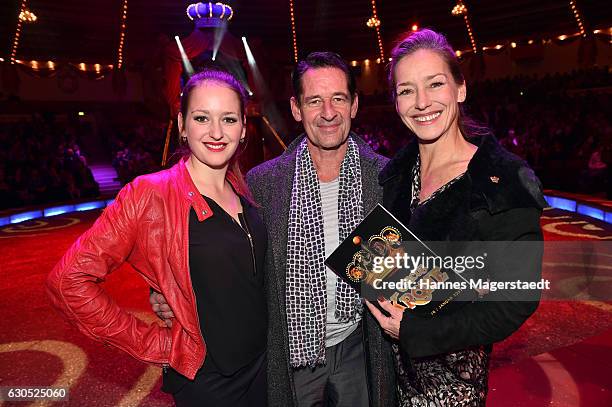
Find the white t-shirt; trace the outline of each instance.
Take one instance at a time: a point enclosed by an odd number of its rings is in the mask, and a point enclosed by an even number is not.
[[[340,244],[338,224],[338,205],[339,179],[329,182],[320,182],[325,250],[326,259]],[[326,332],[326,347],[330,347],[338,344],[348,337],[356,328],[361,316],[357,314],[357,320],[346,322],[341,322],[336,319],[335,315],[336,284],[338,277],[332,270],[326,267],[326,275],[327,279],[326,284],[327,301]]]

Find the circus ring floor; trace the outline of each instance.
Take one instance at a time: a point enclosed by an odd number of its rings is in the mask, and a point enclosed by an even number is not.
[[[0,264],[0,299],[2,306],[0,337],[0,386],[52,386],[69,388],[69,400],[62,402],[44,402],[32,405],[107,406],[172,406],[172,399],[161,391],[161,369],[137,361],[120,351],[88,339],[67,323],[51,307],[43,289],[44,278],[75,239],[93,223],[101,211],[95,210],[51,217],[0,227],[0,241],[2,257]],[[612,406],[612,303],[607,301],[543,301],[534,315],[511,337],[495,346],[490,375],[488,406]],[[608,242],[612,240],[612,225],[581,215],[556,209],[549,209],[544,212],[542,223],[546,241],[563,240]],[[125,308],[143,320],[152,321],[156,318],[149,310],[147,286],[127,264],[109,276],[103,286]],[[554,267],[545,269],[545,277],[555,281],[555,274]],[[0,405],[24,406],[28,403],[0,401]]]

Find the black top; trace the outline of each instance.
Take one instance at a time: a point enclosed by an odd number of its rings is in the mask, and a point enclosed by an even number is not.
[[[241,199],[244,212],[239,215],[240,225],[213,200],[204,196],[214,214],[205,221],[199,223],[195,211],[191,209],[189,228],[189,258],[191,279],[195,294],[201,331],[207,346],[207,358],[210,357],[219,371],[227,375],[232,374],[253,360],[266,349],[267,315],[263,279],[263,264],[267,243],[267,232],[255,209],[246,200]],[[251,234],[252,246],[248,235]]]
[[[267,308],[265,299],[263,270],[265,253],[267,249],[267,231],[255,208],[246,200],[241,197],[241,202],[244,212],[239,214],[239,224],[212,199],[202,196],[213,210],[213,215],[204,221],[199,222],[195,211],[191,209],[189,220],[189,262],[190,274],[196,300],[201,331],[207,347],[205,363],[198,373],[213,371],[226,375],[231,375],[254,360],[265,351],[267,338]],[[186,379],[170,368],[164,378],[164,387],[174,386]]]

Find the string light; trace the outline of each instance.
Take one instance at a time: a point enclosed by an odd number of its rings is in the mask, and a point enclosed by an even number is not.
[[[14,37],[13,42],[12,48],[10,56],[10,63],[13,64],[16,62],[16,55],[19,43],[19,38],[20,38],[23,20],[20,18],[18,18],[17,25]],[[27,0],[22,0],[20,7],[19,16],[26,10],[26,6]]]
[[[293,0],[290,0],[290,10],[291,26],[292,32],[293,46],[294,60],[297,64],[298,60],[298,54],[297,41],[295,23],[294,2]]]
[[[451,12],[452,16],[463,16],[464,20],[468,33],[474,54],[478,52],[478,49],[474,34],[469,20],[467,7],[464,5],[462,0],[459,0],[457,4],[453,8]]]
[[[123,51],[125,39],[126,27],[128,4],[128,0],[123,0],[122,13],[121,20],[120,37],[118,49],[117,62],[117,69],[121,69],[123,64]]]
[[[49,70],[56,70],[56,62],[50,60],[46,61],[41,61],[33,60],[29,61],[16,59],[15,63],[30,67],[32,70],[36,71],[48,69]],[[98,63],[94,64],[88,64],[84,62],[80,62],[78,63],[66,63],[66,65],[71,65],[75,67],[82,72],[95,71],[95,73],[99,75],[103,73],[103,70],[109,70],[113,68],[113,65],[103,65]]]
[[[584,37],[586,37],[586,33],[582,17],[577,7],[576,2],[575,0],[570,0],[569,4],[573,13],[581,34]]]
[[[375,28],[376,32],[379,51],[381,61],[385,59],[384,51],[380,29],[381,22],[377,15],[376,2],[375,0],[371,0],[372,8],[372,17],[367,21],[366,25],[371,28]]]

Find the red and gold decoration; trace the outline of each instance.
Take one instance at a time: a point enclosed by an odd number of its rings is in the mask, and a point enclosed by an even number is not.
[[[24,11],[20,13],[19,18],[19,20],[24,22],[25,23],[29,23],[36,22],[37,20],[37,16],[32,12],[26,9]]]
[[[296,30],[295,21],[294,4],[294,0],[289,0],[290,6],[290,12],[291,26],[292,34],[293,48],[294,60],[297,64],[298,60],[298,52],[297,43]]]
[[[371,17],[366,23],[366,25],[370,28],[379,27],[381,23],[380,24],[380,20],[374,17]]]
[[[463,16],[463,17],[472,47],[473,52],[476,53],[478,52],[478,49],[474,34],[470,22],[468,14],[468,9],[465,5],[462,0],[459,0],[457,4],[453,8],[451,12],[453,16]]]
[[[376,2],[375,0],[371,0],[372,10],[372,17],[370,17],[366,23],[367,27],[376,29],[376,33],[380,57],[376,60],[384,61],[385,59],[384,54],[384,50],[380,30],[381,22],[377,15]]]

